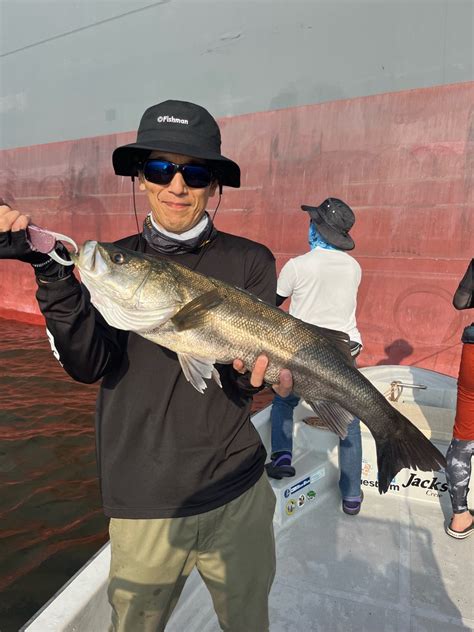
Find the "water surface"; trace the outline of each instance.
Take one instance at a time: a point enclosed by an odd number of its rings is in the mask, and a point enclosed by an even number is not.
[[[0,592],[0,628],[2,632],[16,632],[86,561],[107,539],[107,521],[102,512],[96,474],[93,418],[97,386],[78,384],[68,377],[52,355],[44,328],[0,319]]]
[[[102,512],[95,464],[94,419],[95,400],[98,386],[78,384],[68,377],[52,354],[44,328],[0,319],[0,608],[0,632],[15,632],[106,542],[108,522]],[[255,397],[253,409],[258,411],[272,399],[267,390]]]

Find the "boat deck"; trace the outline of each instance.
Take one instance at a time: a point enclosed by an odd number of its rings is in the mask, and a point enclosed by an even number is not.
[[[363,463],[362,482],[365,495],[361,513],[356,517],[342,513],[338,488],[337,439],[332,433],[311,427],[302,421],[312,412],[303,403],[295,410],[294,451],[295,478],[272,482],[277,498],[275,520],[277,571],[270,598],[271,632],[455,632],[474,629],[474,538],[457,541],[445,535],[444,528],[451,512],[444,474],[404,470],[393,480],[391,490],[383,496],[378,494],[374,446],[371,435],[363,428]],[[23,629],[28,632],[106,632],[110,619],[110,609],[105,596],[110,553],[107,546]],[[445,453],[452,428],[454,379],[446,386],[430,371],[401,378],[429,384],[431,393],[412,390],[398,400],[397,406],[406,405],[414,421]],[[193,570],[167,627],[167,632],[218,632],[219,628],[209,594],[197,572]],[[268,449],[270,436],[269,408],[254,416],[253,421]],[[435,416],[426,402],[437,403]],[[386,390],[386,385],[381,383],[380,390]]]
[[[382,497],[376,492],[366,493],[362,511],[357,517],[347,516],[341,511],[337,490],[328,490],[319,504],[284,528],[277,530],[277,572],[270,599],[271,632],[349,631],[380,632],[455,632],[474,629],[473,589],[474,563],[474,541],[454,541],[444,533],[444,524],[449,514],[449,506],[435,506],[431,503],[393,496]],[[166,629],[170,632],[216,632],[220,630],[206,589],[197,574],[188,581],[179,606]]]

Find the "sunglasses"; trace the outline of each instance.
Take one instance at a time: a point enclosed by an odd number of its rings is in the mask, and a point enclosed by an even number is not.
[[[161,159],[152,159],[146,161],[143,167],[143,173],[146,180],[152,183],[162,185],[166,185],[170,183],[177,172],[181,173],[186,185],[192,188],[204,188],[210,185],[213,178],[212,172],[206,165],[192,164],[177,164],[167,160]]]

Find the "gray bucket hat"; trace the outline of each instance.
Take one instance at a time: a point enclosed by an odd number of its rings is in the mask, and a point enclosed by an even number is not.
[[[308,212],[318,231],[328,243],[342,250],[351,250],[356,246],[349,232],[355,222],[355,216],[352,210],[346,203],[339,199],[335,198],[327,198],[318,206],[314,206],[301,205],[302,210]]]

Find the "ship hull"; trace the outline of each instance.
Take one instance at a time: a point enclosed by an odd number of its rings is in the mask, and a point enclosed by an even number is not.
[[[474,220],[472,148],[469,143],[470,114],[474,97],[474,84],[469,82],[222,118],[223,151],[239,163],[242,169],[241,189],[225,188],[216,221],[217,228],[263,242],[276,254],[278,270],[289,258],[307,251],[307,215],[300,210],[301,204],[318,204],[327,196],[341,197],[355,209],[357,220],[353,231],[356,247],[353,254],[362,266],[363,278],[359,295],[358,322],[364,341],[362,364],[412,364],[450,375],[457,375],[461,331],[471,316],[453,309],[451,297],[474,251]],[[1,189],[17,208],[32,215],[38,224],[72,236],[78,243],[88,239],[113,240],[136,231],[130,179],[114,176],[110,157],[115,146],[135,140],[133,132],[4,150]],[[42,322],[34,297],[35,284],[31,271],[23,264],[2,261],[0,283],[0,316],[31,322]],[[140,222],[148,211],[144,195],[136,194]]]

